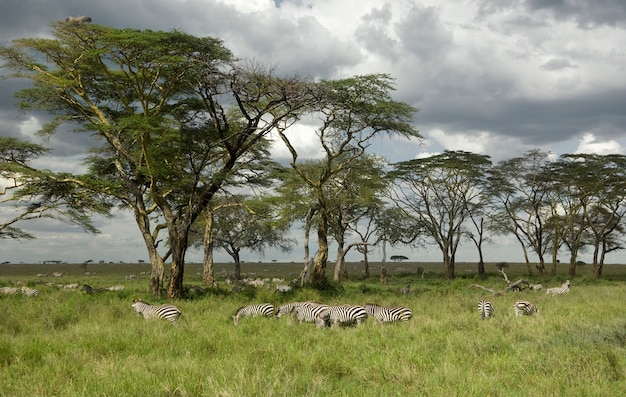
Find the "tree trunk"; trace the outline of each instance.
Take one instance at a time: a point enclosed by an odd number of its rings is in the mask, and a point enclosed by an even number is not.
[[[568,276],[573,277],[576,275],[576,269],[577,255],[572,255],[570,259],[570,261],[568,271]]]
[[[203,246],[204,250],[204,254],[202,278],[203,285],[215,287],[216,283],[214,273],[213,250],[213,235],[212,231],[213,219],[213,213],[207,209],[206,216]]]
[[[451,280],[455,278],[455,265],[452,257],[446,252],[445,251],[444,255],[445,277],[449,280]]]
[[[388,280],[387,281],[386,261],[386,240],[383,240],[382,250],[383,256],[381,261],[381,265],[380,282],[383,284],[387,284]]]
[[[307,213],[305,225],[304,248],[305,255],[304,258],[304,268],[300,275],[300,287],[304,286],[310,280],[311,270],[311,263],[309,249],[310,251],[309,245],[311,225],[313,216],[317,210],[311,208]]]
[[[364,275],[367,280],[370,276],[370,271],[368,255],[368,251],[367,246],[365,246],[364,251]]]
[[[234,249],[232,253],[235,264],[235,278],[237,281],[241,280],[241,262],[240,258],[239,251],[238,249]]]
[[[341,281],[342,273],[342,267],[344,264],[343,257],[344,253],[343,246],[343,242],[338,242],[337,247],[337,255],[334,272],[333,279],[336,283],[337,282]]]
[[[184,260],[187,248],[187,240],[188,234],[184,232],[177,233],[173,233],[170,230],[170,242],[172,254],[172,261],[170,267],[170,277],[168,287],[168,297],[172,299],[178,299],[183,298]]]
[[[318,237],[318,244],[319,250],[315,262],[312,277],[312,283],[315,285],[323,285],[327,282],[325,274],[328,258],[328,244],[326,227],[327,225],[327,220],[325,219],[325,215],[322,215],[322,219],[319,226],[317,233]]]
[[[158,254],[157,247],[158,243],[155,240],[150,231],[150,222],[147,216],[143,216],[135,211],[135,216],[136,222],[141,232],[148,254],[151,266],[151,274],[149,288],[150,293],[157,296],[161,296],[163,293],[164,279],[164,265],[163,258]]]

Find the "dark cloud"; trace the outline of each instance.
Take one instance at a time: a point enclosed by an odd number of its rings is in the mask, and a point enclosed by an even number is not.
[[[574,21],[582,28],[587,29],[591,29],[603,26],[626,26],[626,3],[622,0],[596,0],[592,1],[582,0],[528,0],[526,3],[528,11],[546,12],[557,20],[570,20]]]

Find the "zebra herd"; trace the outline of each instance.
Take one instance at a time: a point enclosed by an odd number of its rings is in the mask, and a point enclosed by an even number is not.
[[[6,286],[0,288],[0,294],[7,295],[14,295],[21,292],[24,296],[29,297],[35,297],[39,295],[39,291],[36,289],[30,288],[25,286],[20,288],[14,287],[10,287]]]
[[[539,310],[534,303],[527,300],[517,300],[513,306],[515,316],[518,317],[525,315],[532,315],[539,312]],[[478,311],[482,319],[487,319],[493,316],[494,312],[493,304],[489,301],[483,299],[478,302]],[[569,292],[570,280],[566,280],[560,287],[547,288],[546,295],[559,295]]]
[[[369,303],[362,306],[346,304],[333,306],[310,301],[304,302],[291,302],[280,305],[275,312],[273,304],[267,303],[258,304],[240,307],[232,317],[234,325],[238,325],[240,318],[260,316],[269,317],[278,317],[294,315],[299,322],[314,323],[319,329],[335,326],[346,326],[359,325],[366,321],[369,316],[373,316],[378,324],[389,323],[397,321],[408,322],[412,317],[412,311],[405,307],[385,307],[375,304]]]
[[[240,319],[247,317],[270,317],[295,316],[298,322],[313,323],[320,329],[335,326],[346,326],[359,325],[365,322],[369,316],[373,317],[377,324],[382,324],[396,322],[409,322],[414,315],[408,307],[385,307],[371,302],[361,306],[346,304],[333,306],[311,301],[284,303],[276,308],[270,303],[254,304],[238,308],[232,318],[235,327],[239,324]],[[174,322],[180,317],[181,313],[179,309],[170,304],[151,305],[140,299],[134,299],[132,306],[136,313],[147,319],[156,318]],[[526,315],[532,315],[540,311],[535,304],[527,300],[517,300],[513,306],[514,315],[518,317]],[[490,319],[494,314],[494,306],[492,302],[483,299],[478,302],[478,311],[481,319]],[[547,288],[547,294],[557,295],[569,292],[570,280],[567,280],[561,287]],[[27,286],[21,289],[26,295]],[[0,291],[5,290],[10,287],[3,287]]]

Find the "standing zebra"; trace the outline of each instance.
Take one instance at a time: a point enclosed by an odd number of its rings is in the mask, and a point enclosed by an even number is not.
[[[322,328],[336,324],[342,326],[349,326],[355,324],[359,325],[367,319],[367,313],[364,307],[361,306],[345,305],[339,306],[331,306],[319,313],[315,320],[317,328]]]
[[[547,294],[552,294],[552,296],[559,294],[563,294],[569,292],[570,280],[566,280],[560,287],[547,288],[546,293]]]
[[[516,317],[518,317],[524,315],[531,315],[535,313],[538,313],[539,311],[534,304],[528,301],[524,300],[519,300],[514,303],[514,312]]]
[[[152,305],[140,299],[135,299],[132,306],[138,315],[142,315],[146,319],[157,318],[167,320],[171,322],[174,322],[180,317],[181,313],[175,306],[167,304],[157,305]]]
[[[493,306],[491,302],[486,300],[480,300],[478,303],[478,311],[482,319],[486,319],[490,318],[493,314],[494,310]]]
[[[243,317],[247,317],[262,316],[269,317],[274,315],[274,306],[269,303],[261,303],[263,304],[252,305],[240,307],[232,317],[235,326],[238,325],[239,319]]]
[[[324,304],[320,304],[315,302],[306,302],[301,305],[295,308],[296,318],[300,323],[304,322],[311,323],[316,322],[317,316],[325,310],[329,308],[329,306]]]
[[[378,324],[388,323],[396,321],[400,321],[407,322],[411,319],[413,315],[411,310],[405,307],[385,307],[375,304],[365,304],[364,308],[367,313],[375,318]]]

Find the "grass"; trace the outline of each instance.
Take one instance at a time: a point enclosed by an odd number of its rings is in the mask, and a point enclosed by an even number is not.
[[[156,303],[147,293],[148,278],[126,281],[123,276],[142,272],[147,265],[89,265],[96,275],[86,276],[69,265],[71,274],[60,278],[36,278],[43,265],[14,265],[11,269],[0,266],[0,287],[19,280],[40,290],[40,297],[0,296],[0,396],[110,396],[131,395],[170,396],[379,396],[419,395],[438,396],[558,396],[565,395],[588,396],[621,395],[626,387],[626,317],[623,310],[626,293],[626,266],[608,266],[606,279],[594,280],[588,268],[572,280],[571,293],[550,298],[543,291],[512,293],[491,298],[486,291],[468,287],[476,283],[496,290],[504,286],[502,278],[491,265],[489,275],[480,278],[459,265],[459,277],[451,283],[442,279],[436,265],[419,264],[426,272],[424,279],[416,274],[414,264],[393,264],[388,285],[380,285],[376,274],[369,281],[357,277],[330,291],[302,289],[283,294],[265,287],[234,295],[223,283],[220,290],[173,303],[184,313],[176,324],[160,321],[147,321],[133,313],[132,298],[139,297]],[[316,300],[331,304],[376,302],[385,305],[403,305],[413,309],[414,317],[410,323],[379,326],[369,319],[362,327],[318,330],[312,324],[299,324],[293,319],[244,318],[236,328],[230,317],[240,305],[268,301],[277,304],[298,300]],[[300,269],[298,264],[250,264],[242,270],[250,275],[287,277]],[[87,283],[95,287],[124,284],[125,291],[89,295],[75,291],[44,284]],[[519,298],[530,299],[542,310],[537,316],[514,318],[512,303]],[[488,296],[497,310],[493,319],[481,322],[476,309],[477,300]],[[544,280],[535,275],[531,281],[551,286],[561,285],[565,273]],[[522,276],[526,266],[512,265],[506,270],[511,280]],[[200,285],[194,264],[187,267],[187,283]],[[398,290],[409,283],[414,293],[403,296]],[[352,263],[350,273],[358,275],[361,265]]]

